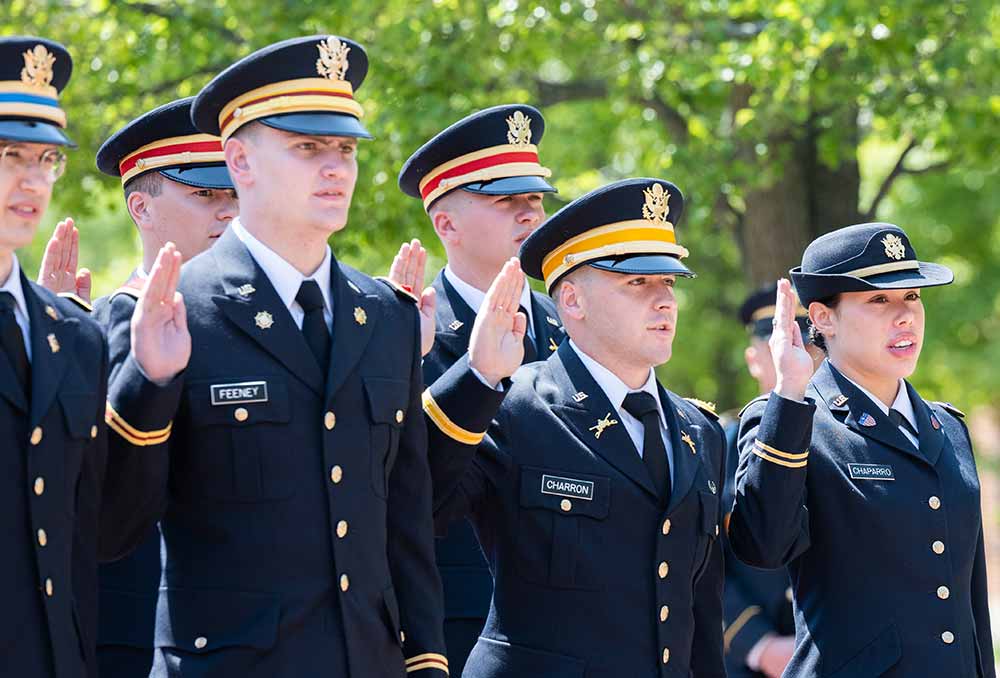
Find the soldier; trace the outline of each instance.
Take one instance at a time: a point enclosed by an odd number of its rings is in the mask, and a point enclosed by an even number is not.
[[[274,676],[389,677],[446,675],[439,580],[434,563],[426,431],[420,407],[419,321],[411,299],[334,260],[326,239],[345,227],[357,173],[356,139],[368,137],[355,96],[367,72],[367,56],[360,44],[334,36],[311,36],[275,43],[238,61],[211,81],[193,102],[192,119],[202,133],[222,136],[227,167],[239,194],[239,216],[211,249],[188,262],[180,275],[180,255],[171,242],[161,249],[131,321],[131,350],[111,382],[109,411],[118,435],[165,442],[169,475],[152,459],[132,476],[135,492],[148,496],[146,522],[161,518],[165,560],[157,617],[153,676]]]
[[[723,534],[726,579],[724,593],[725,644],[727,672],[730,678],[777,678],[785,668],[794,648],[794,627],[789,580],[786,570],[764,570],[748,566],[733,555],[727,540]],[[747,297],[739,310],[739,317],[751,337],[744,353],[748,371],[757,383],[759,394],[769,393],[774,387],[774,368],[768,342],[772,329],[777,283],[770,283],[755,291]],[[735,417],[724,426],[727,439],[727,480],[723,495],[723,505],[727,511],[724,526],[728,523],[735,492],[735,473],[739,458],[739,449],[736,443],[739,421]],[[807,314],[800,304],[796,310],[796,320],[804,336],[808,335]],[[823,358],[822,350],[808,343],[807,348],[817,365]]]
[[[683,212],[683,197],[675,185],[659,179],[627,179],[602,188],[571,202],[547,221],[523,243],[520,255],[526,274],[542,281],[556,301],[569,338],[545,361],[523,366],[507,384],[499,382],[519,365],[527,319],[517,309],[524,281],[515,263],[505,267],[476,318],[468,357],[457,362],[424,393],[424,408],[433,422],[431,452],[437,520],[470,517],[494,575],[494,594],[486,626],[465,667],[466,678],[533,676],[619,677],[624,676],[724,676],[722,641],[722,561],[718,539],[725,439],[714,415],[661,387],[652,369],[670,359],[678,321],[674,280],[694,275],[681,261],[688,251],[677,244],[673,226]],[[503,392],[480,385],[480,395],[457,407],[444,387],[481,378]],[[492,425],[481,403],[502,401]]]
[[[62,149],[73,144],[64,132],[67,117],[57,101],[73,70],[70,56],[63,45],[38,37],[0,37],[0,191],[5,205],[0,217],[0,437],[3,449],[3,471],[0,475],[0,531],[5,541],[0,576],[3,611],[0,633],[0,664],[5,675],[76,678],[94,674],[94,639],[97,625],[95,605],[99,510],[107,451],[103,418],[107,373],[106,343],[97,325],[72,303],[29,281],[14,252],[30,244],[67,160]]]
[[[556,191],[546,179],[550,171],[539,164],[537,146],[545,131],[541,112],[527,105],[503,105],[479,111],[451,125],[412,154],[399,173],[399,185],[406,194],[421,199],[447,255],[448,264],[436,277],[431,289],[436,303],[434,344],[423,360],[424,383],[431,384],[466,352],[474,320],[490,285],[522,243],[544,219],[543,194]],[[489,607],[492,579],[469,522],[457,521],[436,544],[436,555],[445,593],[445,633],[450,668],[454,675],[461,675],[464,664],[483,627]],[[565,337],[552,300],[524,285],[519,305],[528,318],[524,363],[548,356]],[[418,240],[401,248],[390,277],[415,290],[422,286],[425,254]]]
[[[793,583],[797,645],[785,675],[806,678],[822,676],[995,676],[989,612],[979,483],[969,436],[960,412],[950,405],[924,401],[905,380],[914,372],[923,342],[925,320],[920,288],[949,284],[954,276],[945,266],[919,262],[905,232],[891,224],[877,223],[846,227],[817,238],[804,251],[802,265],[790,271],[799,297],[809,310],[814,342],[829,356],[816,372],[793,317],[794,297],[787,279],[779,282],[774,329],[770,342],[777,380],[773,393],[752,402],[742,414],[737,496],[728,534],[735,554],[751,565],[770,568],[788,565]]]

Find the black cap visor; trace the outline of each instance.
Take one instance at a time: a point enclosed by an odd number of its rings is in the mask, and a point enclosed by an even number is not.
[[[538,193],[553,193],[558,191],[541,176],[516,176],[512,177],[501,178],[486,182],[476,182],[463,185],[460,188],[469,192],[486,195],[508,195]]]
[[[17,141],[30,143],[49,144],[75,148],[76,144],[66,136],[62,129],[56,125],[37,120],[13,119],[0,120],[0,140]]]
[[[919,268],[892,272],[869,276],[865,278],[840,274],[823,274],[803,273],[798,266],[790,272],[797,293],[803,305],[807,307],[811,302],[829,298],[837,294],[851,292],[861,292],[882,289],[906,289],[939,286],[950,284],[954,278],[953,272],[945,266],[938,264],[918,261]]]
[[[331,112],[306,112],[281,114],[260,118],[256,121],[276,129],[314,136],[334,136],[373,139],[372,135],[367,131],[358,119],[350,115]]]
[[[231,178],[225,165],[213,164],[209,165],[187,165],[183,167],[168,168],[158,170],[162,175],[176,182],[197,188],[214,189],[234,189]]]
[[[648,274],[653,275],[665,275],[670,274],[693,279],[697,275],[688,268],[676,257],[664,254],[641,254],[639,255],[629,255],[585,262],[588,266],[611,272],[632,275]]]

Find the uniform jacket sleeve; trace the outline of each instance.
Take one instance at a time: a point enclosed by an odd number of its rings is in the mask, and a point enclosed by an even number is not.
[[[752,566],[770,569],[782,567],[805,551],[810,544],[806,489],[807,466],[815,403],[810,399],[803,403],[787,399],[773,393],[767,399],[751,403],[742,415],[739,440],[740,461],[736,476],[736,497],[729,525],[730,544],[737,557]]]
[[[764,613],[759,601],[749,595],[741,581],[731,575],[732,570],[747,566],[740,562],[732,562],[736,559],[730,548],[725,548],[727,576],[724,592],[724,648],[732,663],[745,666],[747,657],[756,644],[768,633],[776,633],[775,628]]]

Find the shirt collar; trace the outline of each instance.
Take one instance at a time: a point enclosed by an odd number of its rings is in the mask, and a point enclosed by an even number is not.
[[[231,221],[231,229],[249,251],[251,255],[267,276],[278,295],[287,308],[291,308],[302,282],[311,278],[317,282],[323,295],[327,310],[332,309],[330,283],[332,254],[330,248],[326,245],[324,258],[317,270],[310,276],[303,275],[293,266],[246,230],[237,217]]]
[[[633,391],[620,378],[582,350],[570,339],[570,345],[613,405],[619,412],[623,411],[623,402],[626,396]],[[662,424],[666,427],[666,423],[654,370],[650,368],[646,383],[638,390],[648,393],[654,397]]]
[[[892,404],[891,409],[898,411],[917,431],[917,421],[904,379],[900,379],[898,383],[897,394]],[[874,405],[878,407],[887,416],[890,410],[884,403],[871,392],[845,375],[842,375],[870,399]]]
[[[7,280],[0,286],[0,290],[11,294],[15,300],[17,311],[21,314],[23,318],[28,318],[27,309],[21,280],[19,263],[16,254],[12,254],[12,265],[10,273]]]
[[[460,296],[472,310],[475,315],[485,299],[486,293],[476,288],[463,280],[451,269],[449,264],[445,266],[444,274]],[[526,279],[519,303],[527,312],[528,333],[533,335],[533,315],[531,301],[531,290]]]

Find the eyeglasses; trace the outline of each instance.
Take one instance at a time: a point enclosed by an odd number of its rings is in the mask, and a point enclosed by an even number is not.
[[[67,157],[63,152],[57,149],[49,149],[37,156],[33,154],[23,145],[12,144],[0,147],[0,167],[7,172],[16,173],[25,172],[35,167],[40,168],[44,177],[50,184],[55,183],[65,172]]]

